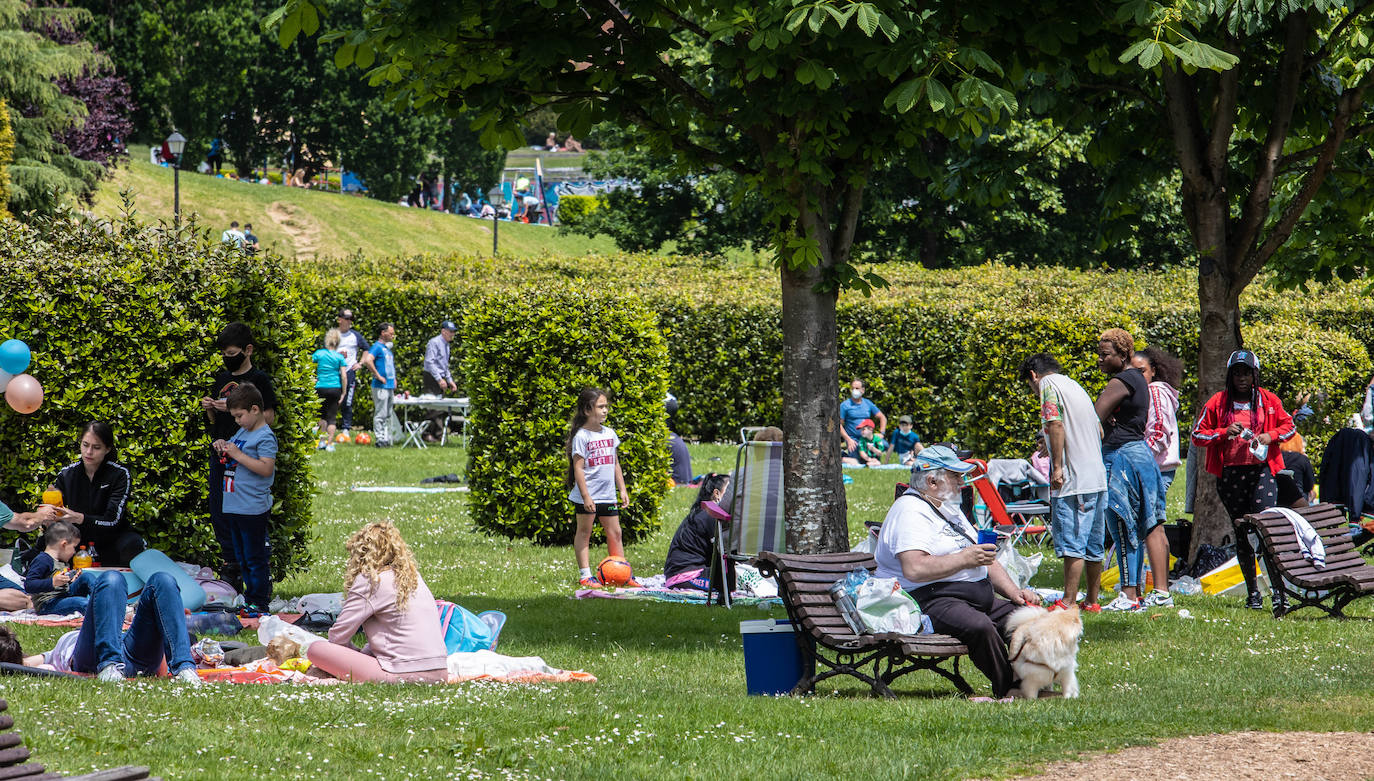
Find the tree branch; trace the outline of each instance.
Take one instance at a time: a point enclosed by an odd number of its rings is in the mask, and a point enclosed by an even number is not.
[[[832,253],[837,263],[849,262],[859,218],[865,184],[845,183],[843,203],[839,219],[838,233],[832,240]],[[866,181],[867,175],[867,166],[862,173]]]
[[[1370,72],[1340,97],[1330,130],[1320,149],[1317,161],[1303,179],[1298,191],[1284,209],[1262,244],[1246,256],[1239,270],[1246,282],[1253,278],[1288,239],[1310,203],[1328,176],[1335,158],[1347,136],[1350,121],[1363,106],[1365,92],[1374,84],[1374,72]]]
[[[1255,172],[1248,195],[1241,209],[1240,217],[1229,242],[1228,263],[1234,269],[1239,269],[1250,257],[1267,217],[1283,146],[1289,132],[1303,74],[1303,53],[1310,26],[1305,12],[1294,12],[1285,21],[1286,32],[1283,55],[1278,66],[1278,83],[1267,135],[1254,166]]]
[[[663,133],[674,147],[682,152],[724,169],[746,176],[757,172],[748,168],[737,158],[724,155],[716,151],[692,142],[658,121],[640,106],[632,103],[627,103],[623,108],[624,112],[634,118],[637,123],[651,130],[657,130]]]
[[[1281,158],[1279,162],[1279,173],[1285,173],[1291,170],[1297,163],[1317,155],[1325,144],[1318,144],[1289,154]],[[1350,127],[1346,134],[1346,139],[1355,138],[1374,130],[1374,123],[1367,123]]]
[[[1167,119],[1170,127],[1186,189],[1191,189],[1198,194],[1206,193],[1217,184],[1214,180],[1216,172],[1208,170],[1206,162],[1203,127],[1196,106],[1196,94],[1192,78],[1166,62],[1162,67],[1166,98]]]
[[[1207,149],[1207,162],[1211,171],[1216,172],[1227,170],[1228,154],[1237,116],[1237,105],[1241,67],[1238,63],[1220,74],[1216,108],[1213,114],[1211,134]],[[1240,48],[1233,39],[1228,38],[1226,50],[1239,58]]]
[[[639,30],[629,18],[619,8],[613,0],[592,0],[604,10],[608,20],[612,25],[610,32],[619,33],[631,38],[647,51],[656,64],[650,70],[664,86],[688,101],[695,109],[716,121],[721,121],[717,105],[707,96],[687,82],[680,74],[667,64],[653,47],[648,46]]]
[[[1374,0],[1364,0],[1364,2],[1350,11],[1332,30],[1327,39],[1317,51],[1307,57],[1303,64],[1304,71],[1309,70],[1319,64],[1329,52],[1334,43],[1338,40],[1348,26],[1356,19],[1374,6]]]

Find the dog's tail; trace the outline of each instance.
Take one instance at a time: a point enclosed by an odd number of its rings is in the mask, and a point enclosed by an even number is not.
[[[1019,657],[1021,650],[1027,639],[1027,632],[1020,631],[1025,624],[1034,619],[1046,614],[1047,610],[1043,607],[1027,605],[1016,610],[1008,617],[1005,630],[1010,636],[1008,655],[1009,660],[1015,660]]]
[[[1047,613],[1046,608],[1038,606],[1028,605],[1019,608],[1012,613],[1007,619],[1005,631],[1009,634],[1013,633],[1024,624],[1031,620]]]

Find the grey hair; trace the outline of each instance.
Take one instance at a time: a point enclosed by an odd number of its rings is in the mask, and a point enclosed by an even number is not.
[[[923,469],[916,465],[912,470],[909,484],[911,488],[923,492],[928,488],[931,477],[939,475],[949,470],[940,468]]]

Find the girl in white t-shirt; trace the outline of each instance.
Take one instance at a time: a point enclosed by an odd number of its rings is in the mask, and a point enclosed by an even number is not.
[[[577,527],[573,540],[581,587],[597,588],[602,585],[590,569],[589,546],[594,523],[599,520],[606,534],[609,556],[624,556],[618,506],[628,504],[628,496],[617,454],[620,439],[612,429],[604,425],[609,411],[607,396],[602,390],[585,387],[579,395],[576,409],[570,421],[567,448],[569,464],[566,480],[570,501],[575,507]],[[629,586],[638,587],[637,583],[630,581]]]

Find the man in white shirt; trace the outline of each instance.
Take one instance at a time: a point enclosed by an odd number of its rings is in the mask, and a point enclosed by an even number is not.
[[[1040,602],[1034,591],[1020,589],[995,559],[995,544],[977,544],[977,532],[958,508],[964,475],[975,466],[960,460],[949,447],[938,445],[926,448],[915,457],[910,490],[896,500],[884,520],[875,551],[876,577],[893,577],[911,593],[937,632],[955,636],[969,648],[969,657],[991,683],[994,697],[1004,699],[1014,686],[1014,672],[1007,657],[1006,620],[1017,607]]]
[[[1087,579],[1085,600],[1079,606],[1088,612],[1099,613],[1098,597],[1105,550],[1105,514],[1107,503],[1107,476],[1101,449],[1101,426],[1092,399],[1076,381],[1060,373],[1060,365],[1053,357],[1042,353],[1025,358],[1020,369],[1020,379],[1028,384],[1040,403],[1040,418],[1051,463],[1050,482],[1051,529],[1056,555],[1063,558],[1064,597],[1051,608],[1064,608],[1076,598],[1085,570]]]

